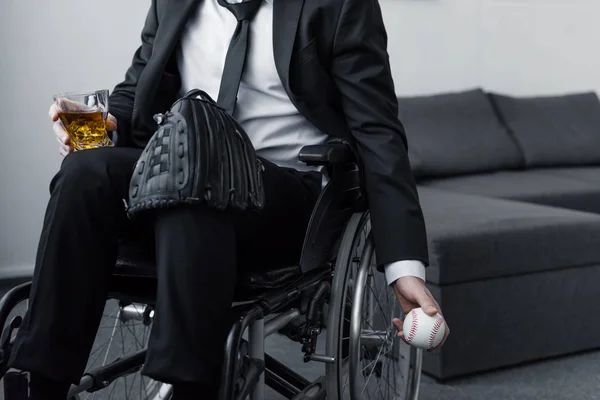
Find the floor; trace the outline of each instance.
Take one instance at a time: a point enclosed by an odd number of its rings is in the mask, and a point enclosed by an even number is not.
[[[596,351],[547,361],[529,364],[521,367],[503,370],[458,380],[443,384],[437,383],[434,379],[424,376],[421,384],[419,400],[576,400],[600,400],[600,351]],[[307,377],[318,375],[321,370],[311,364],[305,364],[296,356],[300,350],[279,338],[273,338],[270,343],[275,350],[274,356],[288,355],[288,362],[294,369]],[[271,392],[267,398],[269,400],[279,400],[284,398]]]
[[[442,385],[429,377],[423,376],[419,399],[424,400],[566,400],[574,399],[581,400],[600,400],[600,351],[559,358],[457,380]],[[315,379],[324,372],[324,364],[304,363],[301,357],[300,345],[275,334],[267,340],[267,348],[272,356],[283,362],[308,379]],[[0,282],[0,296],[4,293],[17,282]],[[284,398],[271,390],[267,390],[266,400],[279,400]],[[107,309],[106,318],[109,325],[115,320],[114,307]],[[0,400],[4,399],[0,390]],[[116,398],[125,398],[123,395]],[[106,332],[113,331],[108,328]]]

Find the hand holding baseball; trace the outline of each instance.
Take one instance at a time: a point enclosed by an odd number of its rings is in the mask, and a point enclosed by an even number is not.
[[[408,276],[398,279],[394,284],[394,290],[397,298],[404,313],[407,317],[405,323],[396,317],[392,321],[399,331],[398,335],[406,342],[416,347],[427,349],[429,351],[442,347],[446,340],[450,331],[444,319],[439,304],[434,300],[433,296],[422,280],[416,277]]]

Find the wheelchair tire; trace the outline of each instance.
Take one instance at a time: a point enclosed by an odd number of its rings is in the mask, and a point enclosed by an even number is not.
[[[115,366],[120,362],[133,359],[134,355],[146,350],[153,319],[153,310],[148,305],[136,303],[124,303],[116,299],[108,299],[93,347],[89,357],[85,373],[90,373]],[[145,376],[141,375],[140,370],[143,364],[143,356],[137,361],[130,362],[131,369],[121,375],[116,376],[105,383],[105,387],[91,393],[79,390],[84,389],[86,381],[85,374],[79,387],[72,386],[70,393],[73,399],[82,400],[92,399],[121,400],[169,400],[172,396],[172,391],[170,385],[155,381]]]
[[[422,352],[402,341],[397,335],[397,330],[391,321],[392,317],[401,316],[401,311],[392,289],[386,284],[384,274],[376,270],[374,248],[371,233],[369,212],[353,214],[347,226],[339,248],[334,271],[326,335],[326,354],[335,358],[334,362],[326,365],[326,380],[327,398],[331,400],[353,400],[372,399],[417,400],[421,369]]]
[[[119,302],[115,299],[108,299],[86,368],[86,374],[106,371],[120,362],[127,362],[135,354],[143,351],[146,347],[152,321],[151,309],[144,305]],[[169,400],[171,396],[170,386],[140,375],[143,358],[139,361],[133,362],[117,376],[102,381],[102,387],[92,393],[88,392],[95,382],[91,377],[84,374],[80,384],[72,386],[69,395],[69,400],[83,400],[87,399],[108,400]],[[6,359],[7,359],[21,321],[28,308],[29,284],[11,290],[0,302],[0,321],[2,325],[2,342],[7,341],[7,346],[2,352],[2,372],[0,379],[4,378]]]

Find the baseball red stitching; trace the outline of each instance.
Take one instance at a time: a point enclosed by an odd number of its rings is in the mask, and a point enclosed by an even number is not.
[[[407,337],[406,336],[406,341],[410,343],[414,338],[416,334],[418,326],[418,320],[417,315],[415,310],[414,309],[411,311],[412,321],[411,328],[409,333]]]
[[[429,339],[429,348],[430,350],[433,346],[433,343],[441,326],[443,322],[443,318],[440,317],[435,323],[431,332]]]

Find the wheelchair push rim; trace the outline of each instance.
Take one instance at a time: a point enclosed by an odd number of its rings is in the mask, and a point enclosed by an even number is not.
[[[392,289],[385,281],[384,274],[376,270],[373,241],[371,234],[369,213],[354,215],[348,225],[342,241],[335,266],[327,334],[327,354],[335,358],[335,362],[326,366],[327,382],[327,395],[329,399],[340,400],[378,399],[417,400],[421,369],[422,352],[408,345],[397,337],[397,330],[391,321],[392,317],[401,316],[401,311]]]

